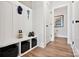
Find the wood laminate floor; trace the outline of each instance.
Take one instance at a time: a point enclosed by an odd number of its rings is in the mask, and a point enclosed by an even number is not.
[[[65,38],[55,38],[55,41],[51,42],[49,42],[45,48],[42,48],[38,47],[29,52],[22,57],[73,57],[74,55],[73,54],[72,47],[71,49],[70,45],[67,44],[67,39]]]

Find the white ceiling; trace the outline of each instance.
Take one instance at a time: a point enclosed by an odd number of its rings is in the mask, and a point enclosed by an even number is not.
[[[32,1],[19,1],[19,2],[32,9]]]

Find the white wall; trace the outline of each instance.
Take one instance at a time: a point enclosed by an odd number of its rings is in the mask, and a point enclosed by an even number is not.
[[[13,26],[14,31],[14,35],[16,36],[16,33],[19,32],[17,31],[21,29],[23,32],[23,37],[29,36],[28,35],[28,33],[32,31],[32,10],[24,5],[19,3],[14,2],[13,4],[12,2],[13,8],[12,6],[13,10],[13,24],[14,28]],[[16,12],[18,11],[16,10],[19,5],[23,8],[22,15],[20,15]],[[29,18],[28,20],[27,10],[31,11],[30,12],[29,14]],[[16,38],[17,37],[15,37],[15,38]]]
[[[33,20],[33,24],[32,28],[33,26],[33,30],[36,34],[38,39],[38,45],[41,46],[45,46],[46,44],[46,40],[47,42],[46,38],[47,36],[51,36],[52,32],[52,26],[51,24],[50,26],[52,17],[49,15],[51,15],[50,11],[52,11],[52,7],[51,9],[50,5],[51,7],[50,3],[45,2],[41,1],[37,1],[39,2],[36,1],[34,2],[32,2],[32,7],[33,17],[32,15]],[[49,25],[49,29],[48,27],[49,31],[47,31],[46,26],[46,24]],[[52,36],[51,38],[49,37],[48,41],[51,41]],[[49,35],[45,35],[48,34],[49,33]]]
[[[37,1],[39,2],[36,1],[34,2],[32,2],[32,12],[33,10],[32,14],[33,16],[32,17],[33,21],[32,19],[33,23],[32,24],[33,30],[37,36],[38,41],[38,45],[41,46],[45,43],[43,41],[44,39],[44,34],[43,36],[44,32],[43,34],[44,29],[43,24],[44,17],[43,13],[44,15],[43,6],[43,2]]]
[[[56,35],[54,36],[59,37],[67,37],[67,25],[68,27],[67,22],[67,7],[61,7],[54,10],[54,16],[64,15],[64,27],[55,27],[55,31]],[[55,19],[54,19],[55,21],[57,20]],[[57,33],[56,31],[57,29]]]
[[[72,44],[74,56],[79,57],[79,23],[77,23],[74,21],[78,20],[79,22],[79,7],[78,9],[79,5],[79,1],[74,1],[74,3],[72,3],[72,14],[73,18],[72,16],[73,19],[72,19],[74,22],[73,24],[72,22],[72,36],[74,44]]]
[[[14,41],[12,35],[12,5],[7,2],[0,2],[0,9],[1,7],[0,12],[0,47],[2,47],[11,42]]]

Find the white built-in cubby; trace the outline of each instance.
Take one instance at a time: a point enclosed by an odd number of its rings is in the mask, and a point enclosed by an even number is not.
[[[31,42],[32,38],[36,38],[36,36],[32,37],[28,37],[28,33],[31,32],[32,32],[32,10],[29,8],[18,2],[14,1],[10,2],[6,1],[2,1],[1,3],[0,1],[0,48],[1,48],[14,44],[16,44],[17,42],[18,48],[19,53],[18,56],[22,56],[26,53],[33,49],[34,48],[38,46],[36,44],[36,46],[32,48],[31,46]],[[21,42],[23,41],[27,41],[25,40],[29,40],[30,44],[30,49],[27,51],[23,53],[21,53]],[[18,34],[18,30],[22,30],[23,38],[19,38],[17,37],[19,33]],[[18,14],[18,9],[17,11],[18,6],[21,6],[22,8],[22,14]],[[31,11],[29,13],[29,17],[28,19],[28,14],[27,10]]]
[[[19,56],[23,56],[24,55],[38,46],[39,45],[34,45],[36,46],[32,47],[32,40],[33,38],[37,39],[37,37],[36,36],[32,37],[31,37],[24,41],[28,41],[30,42],[30,49],[29,49],[23,53],[21,53],[21,44],[23,41],[19,42]]]

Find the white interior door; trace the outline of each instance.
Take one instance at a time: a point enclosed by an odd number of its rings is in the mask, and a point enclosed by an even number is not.
[[[73,10],[72,8],[73,12],[73,22],[72,29],[73,33],[72,31],[73,35],[72,37],[73,37],[74,44],[78,50],[79,48],[79,2],[74,2],[73,5]]]
[[[50,18],[51,15],[49,10],[48,9],[47,7],[47,11],[46,14],[47,12],[46,19],[46,43],[48,43],[51,39],[51,27],[50,22],[51,16]]]
[[[46,29],[46,42],[47,44],[50,40],[50,26],[47,22]]]

